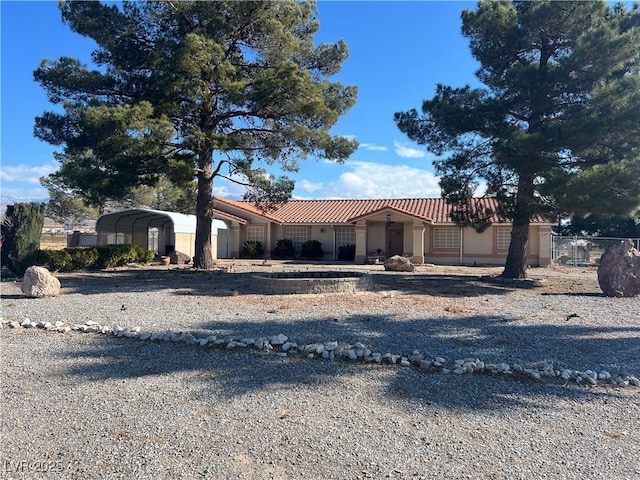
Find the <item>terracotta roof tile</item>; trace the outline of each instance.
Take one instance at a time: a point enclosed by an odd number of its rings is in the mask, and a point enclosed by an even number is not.
[[[266,213],[257,208],[252,202],[228,200],[216,197],[216,201],[269,219],[278,223],[302,223],[307,224],[350,223],[358,219],[387,209],[437,224],[452,223],[449,214],[452,207],[442,198],[372,199],[308,200],[291,200]],[[494,199],[486,198],[479,198],[480,206],[495,210],[497,204]],[[494,215],[491,221],[495,223],[511,223],[507,220]],[[537,217],[533,221],[546,223],[544,219]]]

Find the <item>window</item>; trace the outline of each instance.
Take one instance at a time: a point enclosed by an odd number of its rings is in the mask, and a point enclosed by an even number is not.
[[[247,241],[253,241],[260,242],[264,245],[264,227],[261,225],[255,226],[257,225],[247,225]]]
[[[433,247],[436,249],[455,249],[459,248],[460,234],[460,229],[456,227],[434,227],[434,242]]]
[[[511,229],[507,228],[497,228],[496,247],[499,250],[508,250],[510,244],[511,236]]]
[[[355,245],[356,242],[355,237],[355,227],[336,227],[336,246],[338,247],[346,245]]]
[[[285,238],[292,241],[294,247],[298,252],[302,245],[307,239],[307,227],[287,226],[285,229]]]

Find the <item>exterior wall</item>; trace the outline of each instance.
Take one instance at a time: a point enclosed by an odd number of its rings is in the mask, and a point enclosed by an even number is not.
[[[175,250],[179,252],[183,253],[193,258],[195,251],[195,234],[187,233],[175,233]],[[214,244],[214,240],[212,236],[212,248],[214,251],[218,247]]]
[[[479,234],[469,227],[463,229],[462,236],[462,252],[451,249],[433,249],[433,226],[428,226],[425,232],[425,255],[424,262],[442,265],[504,265],[509,249],[498,248],[498,229],[510,227],[504,225],[494,225]],[[541,225],[531,225],[529,233],[529,241],[527,247],[527,261],[530,266],[547,266],[551,263],[550,240],[551,226]]]
[[[386,223],[382,222],[367,222],[366,254],[372,254],[380,249],[383,253],[387,251],[387,246],[385,245],[386,239]]]

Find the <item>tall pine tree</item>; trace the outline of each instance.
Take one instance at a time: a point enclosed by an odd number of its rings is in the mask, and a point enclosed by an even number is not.
[[[223,0],[212,2],[172,1],[127,2],[109,6],[98,2],[70,1],[61,3],[62,18],[73,31],[95,40],[98,46],[91,56],[99,69],[92,70],[75,59],[64,57],[54,61],[44,61],[34,75],[52,102],[63,106],[64,113],[46,112],[36,120],[35,134],[41,139],[64,148],[58,156],[61,166],[54,180],[96,204],[123,199],[134,186],[156,184],[160,176],[168,176],[173,182],[197,179],[195,268],[213,268],[211,237],[213,179],[219,176],[247,185],[249,198],[266,205],[289,199],[294,185],[286,176],[277,179],[264,168],[277,162],[284,171],[296,171],[299,159],[314,155],[342,162],[358,147],[355,141],[329,134],[339,117],[355,104],[357,89],[328,79],[339,71],[349,52],[344,42],[314,45],[314,35],[319,27],[315,2],[289,0],[240,2]]]
[[[476,9],[462,12],[462,32],[470,41],[471,52],[481,65],[475,76],[484,84],[483,88],[438,86],[434,97],[423,102],[421,114],[414,110],[395,113],[395,120],[401,131],[440,157],[435,163],[444,198],[454,204],[457,222],[485,228],[491,212],[476,208],[472,197],[479,185],[486,185],[486,195],[498,199],[500,212],[513,220],[511,242],[502,276],[510,278],[526,277],[526,250],[530,220],[537,214],[605,213],[622,214],[635,211],[640,203],[640,18],[637,5],[628,10],[622,5],[609,6],[601,1],[503,1],[480,2]]]

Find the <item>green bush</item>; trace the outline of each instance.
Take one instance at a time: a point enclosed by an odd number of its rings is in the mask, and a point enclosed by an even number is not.
[[[135,258],[134,263],[140,263],[145,264],[150,263],[154,259],[155,255],[153,251],[145,249],[138,245],[132,245],[135,254]]]
[[[301,245],[301,257],[305,259],[313,260],[317,260],[322,258],[324,254],[321,242],[314,240],[308,240]]]
[[[292,241],[288,239],[279,239],[273,252],[273,257],[281,259],[290,259],[295,258],[295,248]]]
[[[148,263],[154,257],[153,253],[137,245],[121,244],[116,245],[110,245],[97,247],[98,257],[95,265],[100,268],[109,268],[123,266],[129,263]]]
[[[1,258],[2,264],[18,276],[22,276],[27,268],[37,263],[41,236],[44,223],[44,205],[35,203],[17,203],[8,206],[1,226],[2,244]]]
[[[70,255],[70,270],[79,270],[95,264],[98,259],[98,250],[94,247],[70,247],[63,250]]]
[[[355,252],[356,246],[353,244],[343,245],[338,247],[338,261],[355,261]]]
[[[243,247],[241,254],[241,258],[253,258],[251,259],[259,258],[264,256],[264,248],[261,241],[245,241]]]
[[[47,265],[52,272],[55,272],[68,269],[67,268],[71,266],[72,258],[67,249],[60,250],[38,250],[37,263],[43,265]]]

